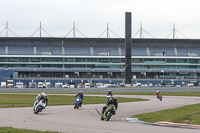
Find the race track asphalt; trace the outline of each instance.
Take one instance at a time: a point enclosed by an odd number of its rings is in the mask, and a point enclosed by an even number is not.
[[[168,96],[164,96],[162,102],[155,98],[155,96],[139,96],[131,95],[127,96],[117,95],[117,97],[144,98],[150,101],[135,102],[125,103],[119,103],[119,108],[116,115],[111,118],[110,121],[101,121],[98,113],[96,112],[95,107],[100,111],[105,104],[97,104],[85,105],[84,103],[82,108],[74,110],[73,105],[55,106],[47,106],[45,110],[36,115],[32,112],[33,107],[13,108],[4,108],[0,109],[0,126],[8,126],[16,128],[31,129],[35,130],[48,131],[53,131],[71,133],[132,133],[199,133],[200,129],[193,129],[179,128],[156,126],[139,123],[133,123],[122,120],[125,116],[126,117],[141,113],[150,112],[178,107],[193,104],[200,103],[200,97],[188,97]],[[89,94],[85,97],[90,96]],[[98,95],[101,96],[106,96],[104,95]]]

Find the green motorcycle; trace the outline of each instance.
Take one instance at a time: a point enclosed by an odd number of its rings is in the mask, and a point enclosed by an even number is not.
[[[114,116],[116,113],[116,109],[114,105],[112,104],[110,104],[107,108],[107,110],[106,108],[104,112],[101,116],[101,120],[105,120],[104,119],[107,121],[109,121],[113,114]]]

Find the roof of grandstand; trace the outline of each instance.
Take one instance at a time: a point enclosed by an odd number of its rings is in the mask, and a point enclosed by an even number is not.
[[[61,55],[73,55],[96,56],[100,55],[117,56],[125,56],[125,39],[111,38],[48,38],[40,37],[36,38],[22,37],[0,37],[0,54],[3,55]],[[200,47],[200,39],[132,39],[132,55],[135,56],[188,56],[188,54],[193,55],[199,55]]]

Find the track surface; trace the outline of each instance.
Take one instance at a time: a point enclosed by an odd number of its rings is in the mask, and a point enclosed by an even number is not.
[[[141,98],[150,99],[149,101],[126,103],[119,103],[119,108],[116,115],[111,118],[110,121],[101,121],[99,115],[94,108],[97,107],[100,111],[105,104],[87,105],[83,105],[83,107],[77,110],[73,109],[73,105],[59,106],[49,106],[42,112],[37,115],[33,114],[32,107],[18,108],[10,108],[0,109],[0,126],[10,126],[16,128],[31,129],[35,130],[48,131],[54,131],[72,133],[131,133],[135,132],[136,133],[168,133],[172,132],[177,133],[199,133],[200,129],[191,129],[179,128],[167,127],[155,126],[138,123],[132,123],[121,120],[125,117],[141,113],[150,112],[166,109],[178,107],[186,105],[200,103],[200,97],[186,97],[164,96],[163,101],[161,102],[153,96],[122,96],[124,97]]]

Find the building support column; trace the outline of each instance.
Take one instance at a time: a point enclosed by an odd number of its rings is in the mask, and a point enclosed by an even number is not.
[[[131,54],[132,56],[131,51],[132,50],[131,47],[132,43],[131,34],[131,12],[126,12],[125,17],[125,82],[126,84],[130,84],[131,86],[131,78],[132,80],[131,75],[132,75],[131,72],[132,72],[131,69],[132,68],[131,65]]]

